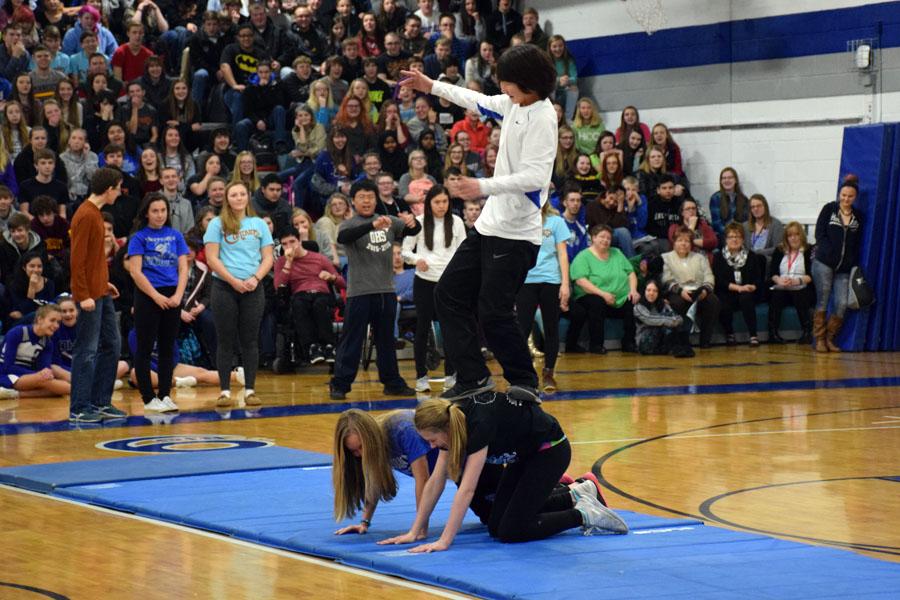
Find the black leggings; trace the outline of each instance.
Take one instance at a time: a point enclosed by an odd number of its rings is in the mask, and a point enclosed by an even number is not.
[[[555,368],[559,349],[559,325],[560,309],[559,298],[560,284],[540,283],[523,285],[516,298],[516,306],[518,319],[523,336],[526,340],[530,335],[534,323],[536,307],[540,307],[542,315],[545,359],[544,367],[551,370]]]
[[[253,390],[258,366],[259,351],[258,347],[260,326],[265,304],[263,286],[259,285],[253,292],[239,293],[223,280],[214,277],[211,294],[211,304],[217,337],[217,355],[216,360],[221,390],[229,390],[235,340],[239,342],[240,352],[245,374],[245,387]]]
[[[428,281],[419,277],[414,277],[413,288],[413,296],[416,314],[416,326],[414,342],[414,355],[417,379],[427,375],[427,343],[432,324],[437,318],[435,307],[434,292],[437,282]],[[445,376],[454,373],[450,360],[446,357],[444,368]]]
[[[568,490],[556,486],[570,463],[571,449],[567,439],[555,446],[526,457],[520,457],[520,461],[507,466],[503,473],[495,497],[488,524],[490,535],[505,543],[544,539],[565,530],[582,525],[582,514],[573,507],[571,495]]]
[[[136,337],[136,347],[134,359],[135,374],[142,399],[145,404],[151,401],[155,396],[151,380],[151,359],[154,343],[157,347],[158,397],[162,398],[170,395],[174,365],[174,344],[179,331],[180,321],[180,307],[165,309],[160,308],[151,298],[139,289],[135,287],[134,296],[134,326]],[[167,297],[172,295],[176,288],[171,286],[158,288],[157,291]]]
[[[757,332],[756,305],[754,293],[739,293],[731,291],[726,291],[718,295],[720,302],[720,307],[719,320],[726,335],[733,335],[734,331],[733,318],[735,313],[739,311],[742,313],[748,332],[751,337],[757,337]]]

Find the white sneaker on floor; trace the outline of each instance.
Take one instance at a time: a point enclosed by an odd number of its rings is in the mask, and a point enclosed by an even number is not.
[[[602,534],[624,534],[628,532],[628,526],[614,511],[602,505],[595,495],[580,495],[574,507],[583,515],[582,529],[585,535],[591,535],[596,531]]]
[[[19,397],[19,393],[17,390],[3,387],[0,387],[0,399],[14,399]]]
[[[156,412],[167,412],[171,410],[165,402],[158,397],[154,397],[151,401],[145,404],[144,407],[145,412],[149,411]]]
[[[235,367],[234,371],[237,382],[242,386],[246,385],[245,384],[245,375],[243,367],[240,366],[236,368]]]
[[[186,376],[184,377],[175,377],[175,384],[176,388],[183,388],[194,387],[198,384],[196,377],[192,376]]]
[[[118,390],[124,387],[124,382],[120,379],[117,378],[114,382],[114,390]]]
[[[427,392],[431,390],[428,376],[426,375],[416,380],[415,391],[418,392]]]
[[[456,385],[457,378],[455,373],[446,376],[443,383],[443,390],[445,391],[450,389]]]
[[[170,396],[165,396],[161,401],[167,406],[167,410],[163,412],[177,412],[180,410],[176,403],[172,400]]]

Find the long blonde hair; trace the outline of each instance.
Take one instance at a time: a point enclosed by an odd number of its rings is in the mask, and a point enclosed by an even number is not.
[[[313,219],[307,211],[299,207],[294,207],[291,213],[291,225],[297,216],[303,216],[306,220],[309,226],[308,229],[308,234],[307,241],[317,241],[315,231]]]
[[[358,409],[348,409],[341,414],[335,426],[332,476],[334,492],[334,515],[336,522],[352,517],[367,504],[374,504],[380,500],[389,501],[397,495],[397,484],[390,462],[390,445],[383,424],[394,412],[376,420],[371,414]],[[356,457],[345,448],[345,440],[349,434],[355,434],[359,437],[361,448],[361,457]]]
[[[465,415],[458,406],[444,399],[429,399],[421,402],[415,412],[414,422],[417,431],[434,430],[447,433],[449,438],[448,461],[448,476],[455,481],[459,481],[466,454],[467,438],[467,428]]]
[[[231,189],[238,186],[243,186],[248,192],[248,202],[244,212],[247,217],[257,216],[253,208],[249,190],[247,184],[241,181],[233,181],[226,186],[225,193],[225,199],[222,205],[219,216],[221,222],[223,235],[237,235],[240,229],[241,218],[235,213],[228,202],[228,194]]]
[[[259,189],[260,183],[258,176],[256,158],[250,151],[242,151],[235,157],[235,167],[232,171],[231,178],[229,183],[242,182],[247,186],[248,190],[251,195]],[[240,161],[244,156],[251,158],[253,162],[253,172],[251,178],[248,180],[243,179],[243,176],[240,171]]]

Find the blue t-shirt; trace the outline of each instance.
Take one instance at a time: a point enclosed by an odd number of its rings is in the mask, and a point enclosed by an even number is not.
[[[128,245],[128,256],[142,256],[142,272],[154,288],[177,286],[178,282],[178,261],[180,256],[190,254],[183,236],[179,231],[167,226],[158,229],[154,229],[148,226],[141,229],[132,236]]]
[[[273,239],[265,221],[258,217],[243,217],[237,235],[223,236],[222,226],[220,217],[215,217],[209,224],[203,239],[204,243],[214,243],[219,244],[219,258],[229,272],[235,277],[242,280],[254,275],[261,261],[261,249],[265,246],[273,246]]]
[[[578,220],[571,222],[564,218],[563,219],[569,230],[569,237],[567,240],[567,252],[570,264],[578,254],[588,246],[588,234],[586,225],[582,222]]]
[[[549,215],[544,222],[542,230],[542,242],[535,266],[528,272],[525,282],[527,284],[539,283],[560,284],[562,281],[557,253],[557,244],[562,243],[567,243],[570,236],[570,231],[563,218],[556,215]]]
[[[413,420],[414,410],[404,410],[396,413],[387,420],[385,426],[390,446],[390,460],[392,468],[409,476],[413,476],[410,465],[422,456],[426,456],[429,474],[433,471],[438,455],[438,450],[431,447],[417,432]]]

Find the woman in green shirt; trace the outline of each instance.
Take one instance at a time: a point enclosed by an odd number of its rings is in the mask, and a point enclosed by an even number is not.
[[[635,352],[635,325],[633,315],[633,305],[641,299],[637,289],[637,277],[631,264],[619,249],[611,247],[612,231],[607,225],[599,224],[590,229],[591,245],[576,256],[570,268],[570,278],[575,283],[574,292],[576,301],[587,313],[590,337],[590,353],[605,354],[604,340],[605,336],[604,323],[606,318],[622,318],[624,327],[622,351]]]

